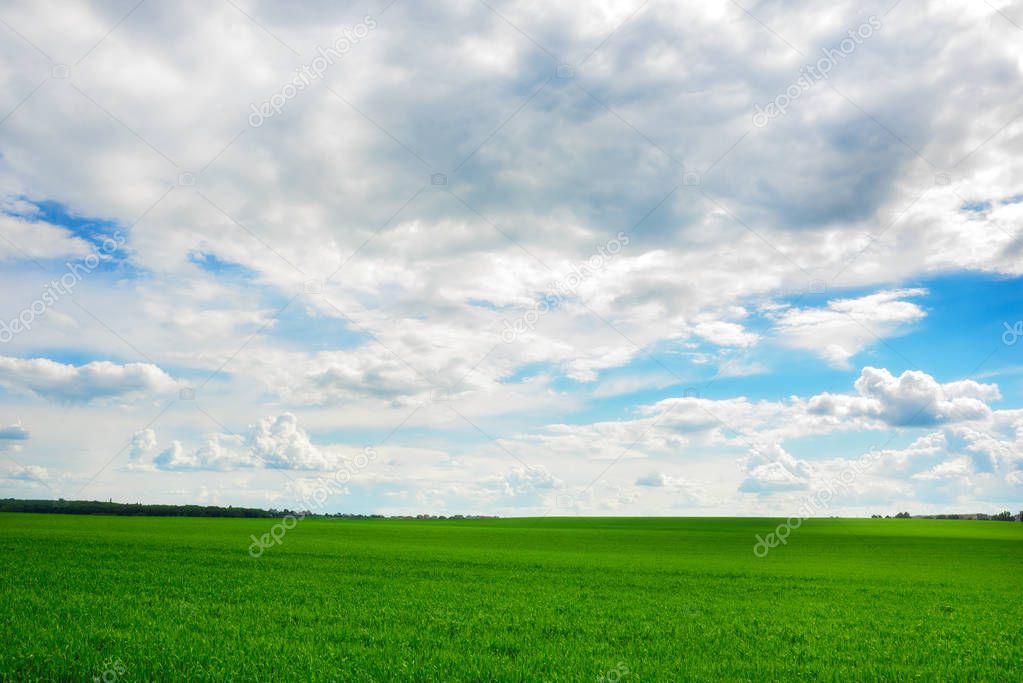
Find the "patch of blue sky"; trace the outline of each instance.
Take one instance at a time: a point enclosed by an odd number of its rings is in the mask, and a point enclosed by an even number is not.
[[[467,303],[471,306],[497,312],[514,309],[514,307],[508,306],[500,306],[488,300],[483,299],[467,298]]]
[[[1008,205],[1023,202],[1023,193],[997,199],[977,200],[967,200],[961,205],[960,210],[967,212],[981,213],[989,210],[993,207],[995,203],[1002,205]]]
[[[517,368],[510,374],[499,381],[503,384],[517,384],[534,377],[545,375],[553,376],[556,383],[562,383],[562,388],[566,387],[565,382],[571,382],[573,387],[575,383],[560,375],[561,371],[559,365],[555,363],[543,362],[523,364]]]
[[[967,272],[892,286],[927,289],[928,294],[909,298],[926,311],[926,317],[903,328],[902,333],[874,340],[862,351],[851,358],[848,367],[835,367],[810,350],[787,348],[771,335],[770,320],[753,318],[744,322],[748,329],[765,335],[760,343],[747,352],[733,350],[721,356],[714,345],[692,341],[662,344],[648,354],[638,354],[628,365],[603,371],[586,415],[606,420],[634,405],[644,405],[683,394],[686,389],[696,390],[701,397],[721,400],[743,395],[750,400],[784,400],[793,395],[805,398],[822,392],[853,393],[853,384],[864,366],[881,367],[896,375],[908,370],[921,370],[943,383],[974,376],[980,381],[996,381],[1003,390],[1003,406],[1023,403],[1023,280]],[[777,300],[803,309],[826,306],[828,299],[862,297],[878,291],[876,287],[797,295]],[[626,387],[630,378],[636,378],[634,390],[601,397],[599,386],[619,382]],[[582,390],[582,383],[559,379],[564,390]],[[644,377],[651,379],[648,387],[641,384]]]
[[[102,248],[105,239],[113,238],[117,231],[125,234],[124,226],[120,225],[117,221],[95,217],[84,216],[74,211],[62,203],[52,200],[30,202],[38,211],[20,217],[30,220],[44,221],[64,228],[70,232],[73,236],[88,242],[98,248]],[[123,257],[123,253],[119,250],[112,255]]]
[[[208,273],[221,277],[234,279],[253,280],[258,277],[258,273],[244,265],[219,258],[216,254],[195,251],[188,254],[189,261]]]
[[[942,382],[995,373],[1001,368],[1011,369],[1023,363],[1023,278],[1006,278],[974,273],[941,276],[921,283],[930,292],[926,298],[927,318],[908,334],[900,338],[888,340],[913,367],[927,372]],[[1005,392],[1006,387],[999,383],[1003,387],[1004,403],[1019,402],[1023,397],[1017,392]],[[877,353],[885,355],[887,350],[882,348]]]
[[[293,350],[304,350],[310,352],[350,349],[369,343],[376,343],[373,337],[350,324],[343,318],[316,311],[301,299],[290,304],[277,315],[275,324],[264,329],[262,333]],[[276,310],[288,303],[286,299],[269,305]]]
[[[786,349],[768,335],[750,354],[771,371],[766,374],[733,379],[723,378],[714,383],[727,395],[739,393],[752,397],[775,398],[791,394],[803,396],[824,391],[848,392],[863,366],[884,367],[897,376],[906,370],[921,370],[943,383],[1023,365],[1023,279],[975,273],[943,274],[920,281],[900,283],[892,287],[926,289],[928,294],[908,298],[926,311],[926,318],[903,327],[902,333],[872,340],[864,350],[850,359],[848,369],[832,367],[810,350]],[[789,303],[801,308],[825,306],[828,299],[861,297],[877,290],[857,288],[809,296],[780,299],[779,303]],[[1006,344],[1002,337],[1015,338],[1017,329],[1019,333],[1016,344]],[[1015,402],[1023,398],[1014,391]]]
[[[967,212],[981,213],[990,210],[992,207],[992,202],[987,200],[983,201],[970,201],[964,202],[960,208],[960,210]]]
[[[853,383],[859,375],[860,367],[855,365],[849,369],[832,367],[819,358],[803,351],[795,352],[768,345],[756,352],[757,362],[765,368],[764,372],[731,376],[725,375],[704,384],[696,384],[695,387],[703,398],[723,400],[735,397],[745,397],[752,402],[761,401],[784,401],[795,395],[804,398],[824,392],[847,393],[853,391]]]
[[[134,271],[128,260],[128,256],[125,246],[129,236],[127,228],[118,222],[104,218],[84,216],[60,202],[52,200],[33,201],[24,197],[18,197],[19,202],[32,206],[34,210],[24,211],[8,211],[9,215],[15,216],[30,222],[45,222],[66,229],[71,236],[82,240],[92,246],[94,253],[100,257],[100,261],[94,270],[104,272],[117,270],[122,277],[126,270]]]

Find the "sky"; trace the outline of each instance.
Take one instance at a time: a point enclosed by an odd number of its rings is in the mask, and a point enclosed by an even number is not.
[[[284,5],[263,0],[204,2],[4,0],[0,13],[0,497],[218,504],[377,514],[602,515],[854,515],[1019,510],[1023,499],[1023,0],[837,2],[818,7],[788,2],[409,0]]]

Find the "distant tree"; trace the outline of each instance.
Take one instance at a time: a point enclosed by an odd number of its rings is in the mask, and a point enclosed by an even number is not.
[[[1001,521],[1014,521],[1014,516],[1007,509],[991,517],[992,520]]]
[[[908,519],[912,516],[907,512],[900,512],[895,515],[896,520],[897,519]]]

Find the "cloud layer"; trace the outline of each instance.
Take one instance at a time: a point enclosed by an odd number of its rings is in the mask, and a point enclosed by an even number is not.
[[[1023,274],[1023,73],[1018,4],[835,2],[824,11],[779,4],[642,2],[560,3],[393,2],[357,8],[319,4],[286,11],[267,1],[122,5],[78,0],[60,5],[13,1],[0,10],[5,39],[0,72],[0,401],[0,443],[49,473],[51,482],[104,498],[130,490],[147,499],[275,504],[302,487],[284,478],[329,471],[370,445],[388,452],[350,484],[344,505],[391,511],[453,510],[543,514],[552,506],[574,512],[780,511],[885,429],[897,435],[885,449],[928,468],[878,471],[874,492],[939,505],[1018,499],[1016,437],[1007,422],[1022,398],[1011,382],[981,383],[970,375],[1006,365],[988,349],[1016,319],[1009,306],[963,305],[944,278],[987,278],[1012,294]],[[962,359],[925,352],[943,343],[949,311],[984,310]],[[963,502],[948,482],[969,479],[973,494]],[[822,78],[807,71],[840,50]],[[938,434],[944,446],[912,445]],[[25,477],[7,477],[9,494]]]

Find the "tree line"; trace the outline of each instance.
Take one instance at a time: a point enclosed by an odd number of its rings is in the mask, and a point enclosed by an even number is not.
[[[493,519],[497,516],[479,515],[453,515],[449,516],[424,514],[387,516],[379,514],[327,513],[314,513],[307,511],[250,508],[230,506],[226,507],[218,506],[123,503],[77,500],[26,500],[9,498],[0,500],[0,512],[50,513],[63,514],[140,516],[254,518],[282,518],[288,516],[301,516],[305,518],[439,520]]]
[[[947,519],[970,520],[999,521],[1023,521],[1023,510],[1017,516],[1007,510],[998,513],[990,515],[982,513],[922,515],[911,516],[909,512],[899,512],[893,517],[897,519],[908,519],[912,518],[925,519]],[[893,516],[887,515],[874,514],[870,517],[879,519],[883,518],[887,519]]]
[[[255,508],[191,505],[137,504],[78,500],[34,500],[0,499],[0,512],[13,512],[141,516],[211,517],[260,518],[277,518],[289,513],[289,511],[266,510]]]

